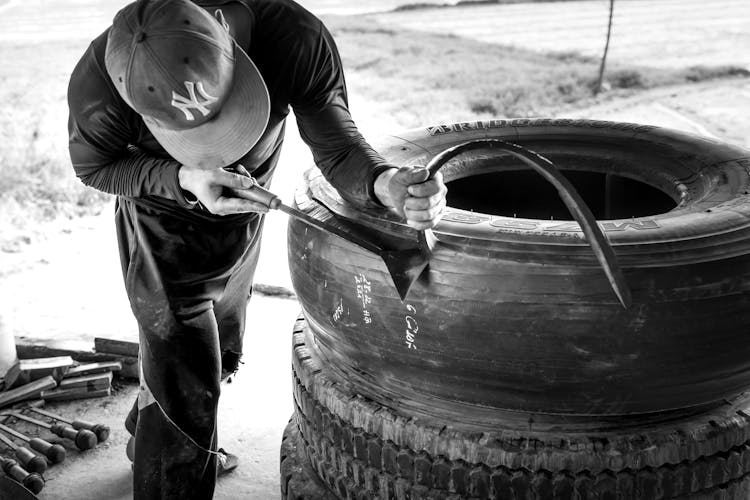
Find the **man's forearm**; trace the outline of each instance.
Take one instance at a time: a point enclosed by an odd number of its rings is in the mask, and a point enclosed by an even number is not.
[[[157,196],[173,200],[187,207],[192,205],[185,197],[180,187],[178,176],[181,165],[174,160],[153,157],[141,152],[132,152],[105,165],[89,166],[74,166],[76,174],[84,184],[104,192],[111,194],[136,198],[146,196]]]
[[[383,172],[394,168],[375,152],[364,140],[360,138],[359,142],[351,144],[348,149],[343,148],[335,154],[320,154],[322,150],[312,150],[317,165],[326,178],[347,201],[356,205],[375,205],[382,203],[376,195],[374,186],[377,179]]]

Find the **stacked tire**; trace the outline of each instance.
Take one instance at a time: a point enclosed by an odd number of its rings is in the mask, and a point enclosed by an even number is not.
[[[616,254],[634,301],[628,309],[622,307],[576,223],[543,216],[548,200],[533,199],[538,189],[513,159],[482,148],[455,158],[440,169],[449,188],[449,208],[435,231],[438,241],[426,272],[402,302],[380,257],[301,222],[289,221],[289,260],[293,283],[304,313],[295,328],[293,359],[296,409],[291,430],[311,469],[336,498],[424,499],[747,499],[750,495],[750,361],[745,325],[750,322],[750,151],[661,128],[620,123],[562,120],[499,120],[427,127],[384,139],[374,146],[393,164],[424,164],[445,149],[476,139],[500,139],[524,146],[552,160],[589,198],[597,196],[590,179],[601,176],[608,191],[619,185],[619,195],[592,203],[600,226]],[[342,200],[317,171],[310,171],[295,201],[299,209],[393,249],[412,247],[417,234],[381,208],[356,209]],[[535,218],[504,204],[521,180]],[[666,205],[631,195],[634,185],[646,185],[671,201]],[[504,194],[496,201],[487,185]],[[284,498],[298,498],[287,487]],[[450,198],[452,190],[465,198]]]

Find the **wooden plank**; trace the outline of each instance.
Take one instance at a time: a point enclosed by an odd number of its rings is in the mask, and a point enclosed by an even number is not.
[[[111,388],[108,387],[104,389],[90,389],[86,387],[74,387],[76,388],[64,389],[55,389],[43,391],[41,393],[41,398],[47,401],[61,401],[79,399],[83,399],[108,396],[111,395]]]
[[[72,357],[74,361],[83,363],[108,361],[112,360],[117,356],[110,354],[93,353],[93,343],[90,349],[70,349],[57,346],[53,344],[41,344],[17,342],[16,347],[19,359],[29,359],[41,357],[52,356],[68,355]]]
[[[139,347],[138,343],[134,342],[103,338],[97,338],[94,339],[95,352],[102,353],[116,354],[137,357],[139,351]]]
[[[120,377],[128,379],[139,380],[139,365],[137,357],[128,357],[130,356],[118,358],[122,364],[122,369],[118,374]]]
[[[21,359],[10,368],[6,374],[5,379],[5,385],[6,389],[10,389],[21,386],[50,375],[56,380],[61,380],[65,374],[74,363],[73,359],[69,356],[59,356],[30,359]]]
[[[85,376],[75,377],[64,379],[57,385],[59,390],[83,387],[96,390],[111,387],[112,375],[112,371],[108,372]]]
[[[68,371],[63,378],[68,378],[94,374],[110,371],[120,371],[122,368],[122,363],[119,361],[106,361],[108,362],[87,363],[72,367]]]
[[[139,380],[138,360],[136,356],[126,356],[108,353],[101,353],[90,351],[79,351],[39,344],[17,344],[17,348],[18,356],[24,358],[59,355],[70,355],[75,361],[83,363],[91,363],[115,361],[121,363],[122,369],[116,374],[122,378]]]
[[[47,376],[12,390],[0,393],[0,407],[6,406],[16,402],[32,399],[38,399],[42,391],[49,390],[57,387],[57,381],[51,376]]]

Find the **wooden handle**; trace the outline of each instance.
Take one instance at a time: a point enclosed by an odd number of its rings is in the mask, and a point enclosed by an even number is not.
[[[77,430],[72,427],[62,424],[54,424],[50,426],[51,432],[61,437],[72,440],[80,450],[87,450],[96,446],[98,440],[95,434],[89,430],[83,429]]]
[[[27,471],[41,474],[45,472],[47,468],[47,463],[44,458],[35,454],[29,449],[25,447],[18,447],[15,452],[17,458],[20,463]]]
[[[38,493],[44,488],[44,479],[37,473],[30,473],[19,465],[15,460],[0,457],[0,468],[10,477],[23,485],[33,493]]]
[[[66,456],[66,452],[65,448],[58,444],[52,444],[40,438],[33,438],[28,441],[31,448],[47,457],[52,463],[59,463],[63,462]]]
[[[110,427],[103,424],[94,424],[81,420],[74,420],[71,425],[74,429],[81,430],[87,430],[93,432],[96,436],[98,442],[102,442],[107,440],[109,436],[110,432]]]

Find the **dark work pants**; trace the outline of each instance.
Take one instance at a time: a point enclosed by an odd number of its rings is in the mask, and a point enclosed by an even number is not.
[[[116,223],[120,254],[128,297],[139,326],[141,383],[138,399],[126,422],[126,427],[135,437],[134,500],[175,499],[212,499],[216,476],[216,456],[207,450],[217,450],[216,417],[223,357],[226,372],[236,371],[242,346],[246,309],[259,252],[263,217],[257,215],[221,218],[197,211],[189,211],[165,202],[119,198],[116,207]]]

